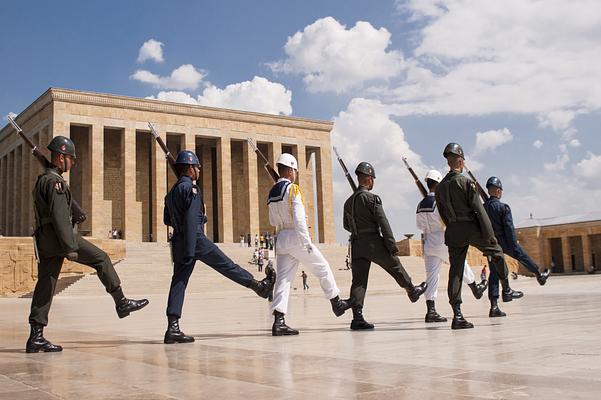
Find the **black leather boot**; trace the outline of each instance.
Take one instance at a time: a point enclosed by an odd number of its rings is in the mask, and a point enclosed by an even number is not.
[[[273,289],[275,282],[276,278],[276,274],[274,269],[270,269],[267,273],[266,277],[260,281],[253,279],[248,287],[256,293],[261,297],[266,299],[273,296]]]
[[[537,275],[536,278],[539,284],[539,285],[544,286],[550,274],[550,270],[549,269],[545,269],[542,273],[540,271]]]
[[[361,306],[352,306],[353,315],[353,319],[350,326],[350,330],[369,330],[374,329],[374,325],[368,322],[364,319]]]
[[[489,316],[490,318],[501,317],[505,317],[506,315],[498,306],[497,299],[491,299],[490,302],[491,302],[491,306],[489,312]]]
[[[425,317],[425,322],[427,323],[442,322],[446,322],[447,320],[448,319],[438,314],[435,308],[435,301],[433,300],[426,300],[427,308],[427,313]]]
[[[337,317],[342,316],[345,312],[348,309],[352,307],[352,300],[350,299],[343,300],[338,297],[340,296],[336,296],[335,298],[330,299],[332,310]]]
[[[473,294],[476,299],[480,299],[483,295],[487,288],[488,284],[487,280],[485,279],[483,280],[482,280],[480,284],[476,284],[476,282],[474,282],[468,285],[470,288]]]
[[[406,289],[409,298],[412,303],[414,303],[418,301],[420,296],[424,293],[427,287],[427,283],[426,282],[422,282],[421,284],[417,286],[413,286],[412,288]]]
[[[60,352],[64,349],[59,345],[55,345],[50,342],[44,338],[43,334],[43,330],[44,326],[38,324],[32,323],[29,337],[26,344],[26,353],[38,353],[39,351],[46,352]]]
[[[474,327],[474,325],[466,320],[463,316],[460,308],[460,304],[455,304],[451,307],[453,308],[454,316],[452,322],[451,328],[454,330],[461,329],[469,329]]]
[[[510,288],[508,279],[505,279],[500,281],[503,288],[502,293],[502,298],[503,302],[509,302],[513,300],[514,299],[518,299],[524,296],[523,292],[514,290]]]
[[[274,311],[274,322],[272,328],[272,336],[277,336],[298,335],[299,331],[290,327],[286,325],[285,321],[284,314],[278,311]]]
[[[116,310],[119,318],[124,318],[128,316],[132,312],[138,311],[148,305],[149,303],[148,299],[135,300],[126,298],[123,293],[121,286],[114,291],[110,293],[114,300],[116,305]]]
[[[174,316],[168,316],[168,327],[164,337],[164,344],[183,343],[189,343],[195,341],[194,337],[187,336],[180,330],[179,325],[179,319]]]

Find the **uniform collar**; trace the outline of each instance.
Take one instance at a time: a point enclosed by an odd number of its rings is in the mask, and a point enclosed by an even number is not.
[[[179,179],[180,182],[188,182],[192,183],[192,179],[188,176],[186,175],[182,175]]]
[[[368,187],[362,186],[364,185],[359,185],[357,191],[370,191],[366,188]]]
[[[281,179],[280,177],[276,183],[278,183],[283,181],[292,182],[287,178],[281,177]]]
[[[435,196],[435,192],[428,192],[427,196],[433,196],[431,197]]]

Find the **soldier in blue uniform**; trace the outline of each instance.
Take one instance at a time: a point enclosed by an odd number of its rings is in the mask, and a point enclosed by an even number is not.
[[[200,176],[200,164],[196,155],[190,151],[181,151],[177,157],[176,162],[179,178],[165,198],[164,217],[164,223],[173,228],[173,235],[171,241],[174,271],[170,288],[167,310],[168,327],[164,339],[164,344],[193,342],[194,338],[186,335],[179,329],[179,320],[181,316],[186,286],[197,260],[201,261],[233,281],[256,292],[261,297],[266,298],[271,294],[275,280],[275,272],[271,271],[262,281],[255,280],[251,273],[236,264],[229,258],[209,239],[205,236],[203,227],[207,220],[204,214],[204,205],[202,193],[195,182]]]
[[[539,268],[518,243],[516,238],[511,209],[508,205],[500,201],[503,190],[502,184],[499,178],[492,176],[485,182],[490,198],[484,203],[484,207],[491,221],[495,236],[504,253],[514,258],[536,276],[538,282],[541,286],[545,284],[550,273],[549,269],[545,269],[542,273]],[[506,314],[498,308],[499,288],[499,278],[495,270],[491,268],[490,274],[489,295],[491,306],[489,313],[489,317],[504,317]]]

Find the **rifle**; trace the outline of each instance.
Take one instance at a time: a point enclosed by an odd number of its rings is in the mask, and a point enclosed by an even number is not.
[[[413,169],[409,165],[406,157],[402,157],[402,159],[407,168],[414,179],[415,182],[419,190],[423,197],[427,196],[428,192],[421,181],[420,180],[417,176]]]
[[[476,178],[464,163],[464,168],[469,176],[474,182],[479,193],[483,201],[487,201],[489,198],[488,194],[487,194],[481,186]]]
[[[31,149],[32,154],[39,162],[44,169],[48,168],[54,165],[43,155],[39,149],[24,133],[21,128],[16,122],[11,115],[7,116],[9,123],[14,127],[18,134],[26,143]],[[72,197],[71,206],[71,210],[72,222],[75,224],[80,224],[86,220],[87,216],[85,212],[79,204]]]
[[[176,161],[168,148],[165,143],[159,135],[154,126],[151,122],[147,122],[149,127],[152,135],[159,145],[165,154],[165,157],[169,164],[176,177],[180,177],[179,176],[176,166]]]
[[[336,147],[334,146],[333,148],[334,152],[345,175],[350,185],[353,192],[353,193],[357,191],[358,187],[354,180],[350,174],[344,162],[340,156],[338,152]]]
[[[277,182],[280,178],[279,174],[277,173],[271,165],[268,160],[265,156],[258,148],[258,147],[251,138],[248,137],[247,140],[248,143],[255,152],[259,158],[263,160],[264,163],[264,167],[267,172],[273,180],[275,182]]]

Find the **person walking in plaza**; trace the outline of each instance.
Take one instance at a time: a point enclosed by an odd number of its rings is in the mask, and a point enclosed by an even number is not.
[[[194,338],[186,335],[180,330],[179,321],[181,317],[186,287],[197,260],[201,261],[229,279],[252,290],[262,298],[267,298],[273,287],[276,277],[272,274],[260,281],[255,280],[252,274],[235,263],[229,258],[209,239],[205,236],[203,226],[206,222],[206,217],[203,213],[203,196],[201,190],[195,183],[200,173],[200,164],[198,158],[193,152],[185,150],[178,153],[176,165],[179,175],[178,180],[173,186],[165,198],[164,217],[164,223],[174,229],[171,243],[174,271],[169,292],[168,303],[166,312],[168,325],[164,338],[164,344],[193,342]]]
[[[46,147],[51,151],[51,163],[37,179],[33,191],[33,198],[35,217],[35,242],[39,258],[38,263],[38,279],[33,294],[29,319],[31,330],[26,345],[26,353],[49,352],[61,352],[63,347],[53,344],[44,338],[43,329],[48,323],[48,317],[58,278],[65,258],[71,261],[92,267],[106,290],[114,300],[118,317],[123,318],[147,305],[149,300],[132,300],[124,296],[120,280],[108,255],[103,251],[74,232],[71,211],[72,193],[62,174],[68,172],[75,163],[76,157],[75,146],[71,139],[63,136],[55,136]]]
[[[258,248],[259,246],[259,239],[258,234],[255,234],[254,245],[255,243],[255,248]]]
[[[341,316],[351,305],[349,301],[340,299],[339,294],[340,290],[337,286],[330,266],[317,247],[313,245],[307,226],[305,210],[299,186],[295,184],[298,172],[298,164],[296,159],[292,154],[282,153],[277,161],[277,167],[280,178],[271,189],[268,196],[269,218],[270,224],[277,229],[276,266],[277,274],[271,310],[274,316],[272,331],[272,336],[296,335],[300,332],[286,325],[285,316],[288,310],[288,303],[291,284],[295,276],[300,262],[309,268],[318,279],[325,296],[330,300],[332,310],[336,316]]]
[[[240,246],[242,249],[245,245],[244,235],[240,235]]]
[[[419,286],[414,286],[409,275],[397,257],[399,252],[396,242],[383,208],[382,202],[379,196],[371,192],[374,186],[376,177],[374,167],[369,162],[361,162],[355,170],[358,180],[358,189],[345,201],[343,219],[344,229],[351,233],[351,252],[352,280],[350,295],[353,302],[353,318],[349,329],[356,330],[374,329],[374,325],[364,320],[363,309],[371,263],[376,263],[392,276],[400,287],[404,288],[411,302],[417,302],[419,298],[425,291],[428,283],[422,282]]]
[[[309,288],[308,284],[307,283],[307,279],[308,277],[304,270],[303,270],[301,275],[303,284],[303,290],[308,290]]]
[[[251,240],[251,235],[249,232],[247,235],[247,243],[248,247],[252,247]]]
[[[494,176],[487,179],[486,186],[490,198],[484,202],[484,208],[491,221],[493,230],[496,238],[504,253],[520,262],[524,267],[535,275],[538,282],[541,286],[545,284],[550,274],[549,268],[541,272],[538,266],[529,256],[518,243],[516,238],[511,209],[508,205],[500,201],[503,193],[503,187],[500,179]],[[503,317],[507,315],[498,307],[499,289],[499,277],[494,269],[491,269],[490,276],[490,284],[488,294],[491,306],[489,313],[489,317]]]
[[[450,266],[448,289],[449,302],[452,307],[454,315],[451,329],[462,329],[473,328],[473,324],[465,319],[461,311],[461,289],[466,257],[470,245],[476,247],[488,258],[491,270],[494,268],[500,279],[503,287],[502,300],[508,302],[523,296],[522,292],[512,290],[509,284],[508,271],[503,252],[496,239],[490,221],[479,198],[475,183],[463,175],[465,157],[463,150],[458,143],[449,143],[442,152],[447,161],[450,171],[438,185],[435,196],[440,215],[446,226],[445,235],[445,243],[448,247]]]
[[[435,193],[438,184],[443,178],[440,172],[436,170],[431,170],[427,172],[425,179],[426,185],[429,191],[428,195],[420,201],[417,208],[416,215],[416,219],[417,227],[424,233],[424,259],[425,263],[427,288],[425,294],[427,308],[427,312],[425,318],[425,323],[440,322],[447,322],[446,318],[438,314],[435,307],[435,302],[438,292],[439,274],[442,263],[449,263],[449,255],[448,250],[444,242],[444,235],[445,227],[442,221],[436,204]],[[480,299],[485,291],[487,286],[487,281],[483,278],[481,283],[477,284],[475,281],[475,275],[466,260],[463,273],[463,281],[467,283],[476,299]]]
[[[259,249],[258,254],[257,264],[258,266],[258,272],[262,272],[264,263],[264,253],[263,249]]]

